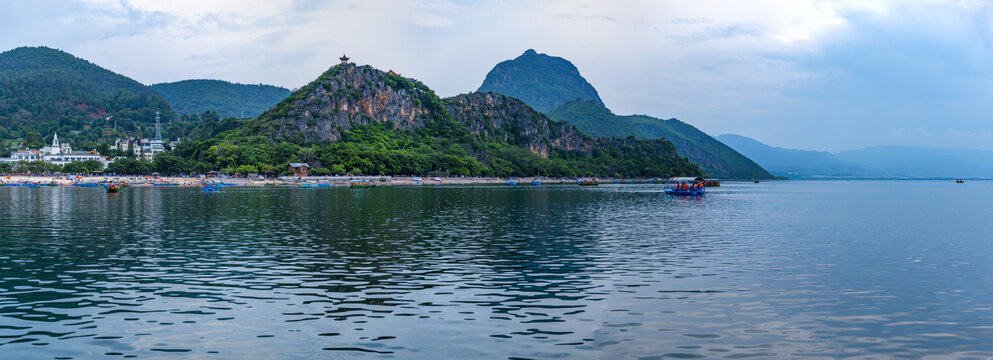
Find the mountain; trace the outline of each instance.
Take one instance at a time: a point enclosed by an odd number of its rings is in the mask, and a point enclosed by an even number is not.
[[[40,145],[42,136],[50,136],[57,131],[63,140],[72,142],[79,148],[115,137],[120,133],[149,136],[154,132],[153,125],[156,111],[161,112],[162,121],[167,122],[175,118],[175,114],[165,100],[152,90],[140,83],[62,51],[44,47],[22,47],[0,53],[0,138],[15,138],[28,137],[36,145]],[[118,125],[118,131],[114,131],[114,123],[106,120],[111,114]]]
[[[491,91],[520,99],[534,108],[545,113],[553,120],[562,121],[575,125],[581,132],[597,138],[624,138],[631,136],[642,139],[666,138],[675,145],[679,154],[699,165],[708,175],[724,178],[772,178],[770,174],[752,161],[692,126],[676,119],[662,120],[643,115],[618,116],[606,107],[593,87],[580,74],[577,68],[566,59],[539,54],[533,50],[528,50],[519,57],[499,63],[488,73],[480,91]]]
[[[517,99],[496,93],[478,92],[442,99],[423,83],[365,66],[345,64],[335,66],[241,128],[204,140],[183,142],[175,152],[191,160],[193,169],[216,168],[231,172],[280,172],[288,162],[307,162],[319,173],[406,174],[442,173],[456,175],[526,176],[532,175],[567,176],[662,177],[700,174],[699,168],[677,154],[672,143],[662,140],[597,140],[583,134],[567,123],[554,121]]]
[[[862,176],[879,177],[926,178],[950,178],[954,177],[967,178],[993,178],[993,151],[987,151],[967,149],[953,149],[907,146],[874,146],[861,149],[840,152],[835,156],[840,160],[857,164],[866,170]]]
[[[564,121],[573,124],[581,131],[586,134],[597,137],[625,137],[632,135],[641,138],[645,137],[637,126],[630,121],[613,113],[602,104],[590,99],[577,99],[565,103],[546,113],[550,118],[560,121]]]
[[[200,114],[207,111],[213,111],[222,117],[234,117],[238,118],[255,117],[275,105],[290,94],[290,90],[270,85],[239,84],[220,80],[186,80],[177,82],[156,84],[149,86],[161,95],[171,106],[174,110],[181,114]]]
[[[831,154],[827,152],[789,149],[770,146],[747,137],[731,134],[718,135],[718,139],[740,152],[748,156],[775,174],[795,178],[989,178],[993,178],[993,151],[987,151],[964,149],[951,149],[905,146],[877,146]]]
[[[487,74],[485,80],[477,91],[499,93],[520,99],[537,110],[543,112],[551,111],[563,103],[577,99],[589,99],[601,105],[603,103],[594,87],[583,78],[576,67],[570,62],[560,57],[555,57],[538,53],[530,48],[517,58],[500,62]]]
[[[770,174],[753,161],[717,140],[692,126],[676,119],[663,120],[644,115],[618,116],[602,105],[590,100],[575,100],[563,104],[548,113],[549,117],[555,120],[568,122],[577,126],[580,131],[595,137],[624,137],[631,136],[648,139],[665,138],[675,145],[679,154],[699,165],[708,175],[725,178],[742,179],[756,178],[761,179],[771,178]]]
[[[716,138],[720,141],[753,160],[775,175],[797,178],[812,177],[849,177],[865,175],[867,171],[855,163],[845,161],[828,152],[789,149],[778,147],[773,147],[747,137],[733,134],[723,134]]]

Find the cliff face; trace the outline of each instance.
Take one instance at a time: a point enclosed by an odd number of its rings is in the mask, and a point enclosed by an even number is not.
[[[426,115],[435,115],[422,100],[436,98],[432,91],[421,83],[384,73],[369,66],[338,65],[321,75],[318,79],[295,92],[271,109],[262,114],[258,120],[272,125],[271,137],[278,138],[301,136],[304,142],[337,141],[343,132],[356,125],[391,122],[395,128],[404,129],[423,127]]]
[[[382,123],[390,124],[395,129],[414,129],[424,127],[428,121],[450,118],[464,126],[474,135],[495,141],[525,147],[539,156],[548,157],[552,149],[588,151],[594,145],[573,126],[563,122],[557,122],[536,111],[520,100],[496,93],[478,93],[464,94],[441,100],[426,86],[414,80],[384,73],[369,66],[338,66],[333,68],[262,115],[256,122],[267,124],[270,130],[268,134],[272,139],[297,138],[309,143],[340,140],[342,133],[355,126]]]
[[[588,151],[592,148],[592,142],[573,126],[563,122],[557,122],[536,111],[520,100],[496,93],[478,92],[445,99],[446,108],[456,121],[463,124],[474,134],[528,148],[531,152],[546,158],[552,149]]]

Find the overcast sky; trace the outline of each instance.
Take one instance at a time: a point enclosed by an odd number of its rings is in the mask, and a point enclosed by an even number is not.
[[[355,61],[420,79],[444,97],[475,90],[495,63],[516,57],[529,48],[572,61],[615,113],[679,118],[713,135],[735,133],[755,138],[771,145],[804,149],[838,151],[873,145],[914,145],[993,150],[993,6],[990,1],[794,1],[395,1],[233,0],[229,1],[107,0],[56,1],[0,1],[0,51],[22,46],[46,46],[60,49],[147,84],[201,78],[299,88],[336,63],[343,52]]]

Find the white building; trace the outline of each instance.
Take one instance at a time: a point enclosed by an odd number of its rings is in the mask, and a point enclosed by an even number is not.
[[[75,161],[97,160],[102,164],[104,168],[112,161],[108,157],[100,155],[94,151],[86,152],[73,152],[70,144],[60,144],[56,133],[53,138],[53,142],[51,146],[42,148],[41,150],[20,150],[13,152],[9,158],[0,158],[0,162],[9,163],[16,163],[22,161],[42,161],[62,166]]]

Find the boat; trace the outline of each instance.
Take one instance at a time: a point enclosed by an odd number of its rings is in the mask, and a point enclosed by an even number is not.
[[[506,185],[510,186],[517,185],[517,182],[512,180],[510,181],[506,181],[505,184]]]
[[[219,186],[215,183],[205,183],[203,186],[203,191],[206,192],[215,192],[218,190]]]
[[[598,186],[599,184],[599,180],[595,179],[581,179],[576,182],[580,186]]]
[[[956,183],[964,183],[964,180],[962,179],[956,179]]]
[[[758,180],[753,180],[753,183],[760,183],[760,181]]]
[[[668,180],[664,189],[665,194],[679,196],[701,196],[705,194],[704,178],[699,177],[673,177]]]
[[[349,183],[349,188],[352,189],[365,189],[375,187],[376,185],[370,182],[366,181],[355,181],[357,182],[353,182]]]
[[[301,187],[306,188],[317,188],[318,186],[318,184],[314,183],[305,183],[301,184]]]
[[[533,180],[532,182],[531,180],[531,185],[542,185],[542,182],[539,180]]]
[[[719,179],[713,178],[709,178],[704,180],[704,186],[709,187],[719,187],[720,183]]]
[[[120,191],[120,185],[116,184],[107,184],[105,187],[107,192],[110,193],[116,193]]]

